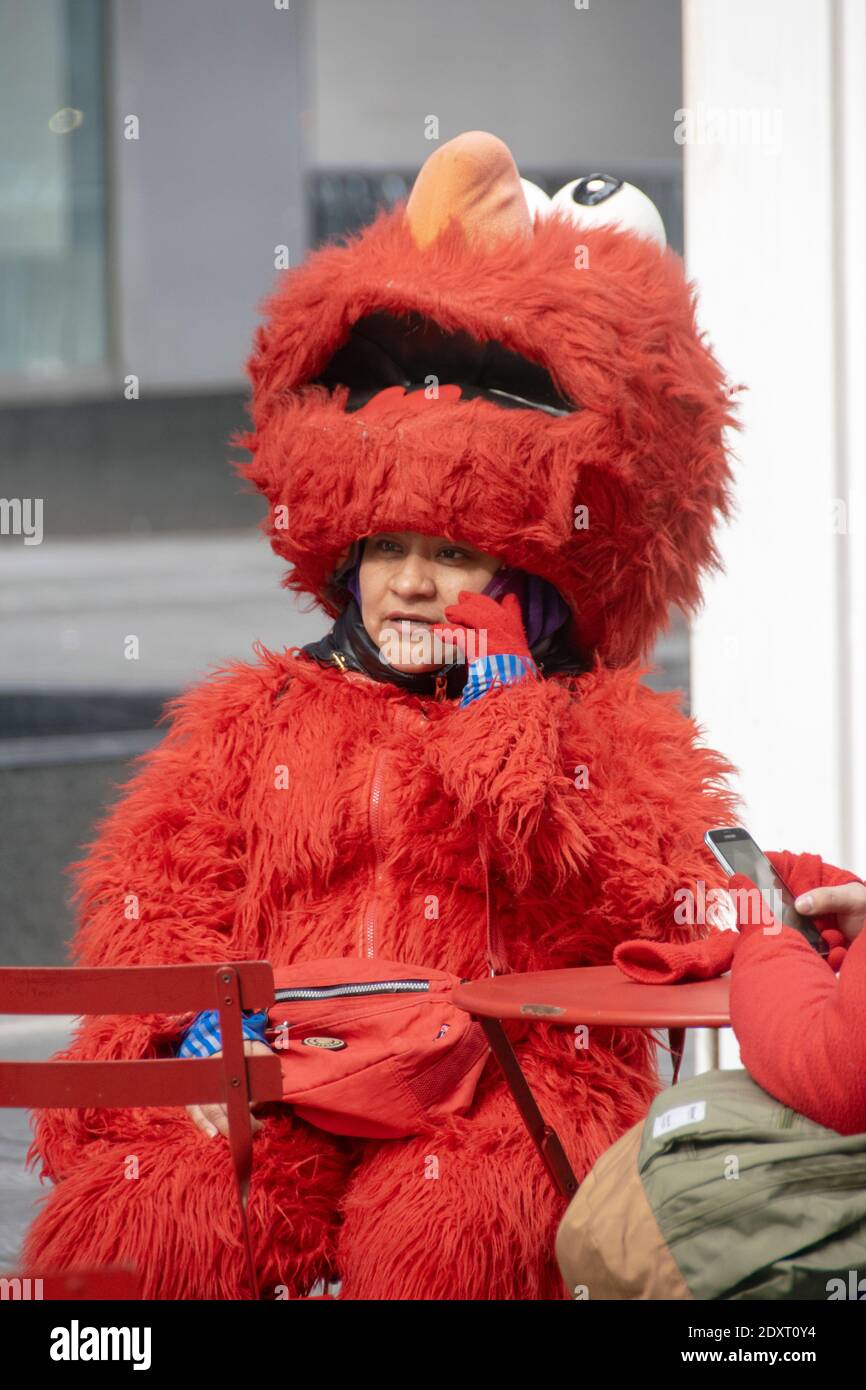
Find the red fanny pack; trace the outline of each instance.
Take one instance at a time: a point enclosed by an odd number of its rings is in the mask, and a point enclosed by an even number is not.
[[[445,971],[379,959],[333,957],[274,969],[276,1004],[269,1010],[266,1036],[282,1061],[283,1099],[305,1121],[335,1134],[374,1138],[400,1138],[424,1132],[448,1117],[468,1111],[490,1051],[482,1027],[450,999],[459,977]],[[504,940],[491,908],[489,853],[483,840],[480,846],[486,901],[486,958],[491,975],[505,970]]]
[[[276,1004],[269,1010],[266,1036],[282,1062],[283,1098],[303,1120],[332,1133],[374,1138],[399,1138],[423,1132],[450,1115],[467,1111],[490,1051],[481,1026],[451,1002],[451,991],[459,980],[448,972],[389,961],[346,957],[301,962],[274,971]]]

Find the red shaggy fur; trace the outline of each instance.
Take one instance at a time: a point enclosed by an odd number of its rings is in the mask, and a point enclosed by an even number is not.
[[[146,756],[77,872],[82,911],[73,959],[92,965],[266,958],[275,963],[364,952],[361,924],[376,893],[375,954],[473,976],[484,973],[484,898],[478,839],[490,841],[495,903],[517,971],[605,963],[625,937],[685,938],[694,930],[674,925],[674,893],[697,880],[722,882],[701,837],[734,814],[723,759],[702,747],[674,701],[643,689],[632,660],[652,641],[671,601],[696,602],[701,568],[712,562],[711,520],[725,505],[727,470],[721,437],[728,407],[718,368],[695,331],[692,301],[676,259],[628,235],[549,221],[528,244],[470,253],[456,227],[425,253],[415,249],[398,209],[344,247],[324,248],[278,286],[249,364],[254,384],[252,462],[243,469],[274,505],[288,505],[288,527],[269,523],[274,546],[291,564],[287,582],[338,611],[330,576],[344,546],[377,529],[406,529],[463,539],[555,582],[572,607],[578,640],[601,660],[581,679],[533,681],[493,692],[464,711],[315,665],[294,650],[226,668],[176,701],[166,741]],[[303,1296],[317,1277],[336,1270],[346,1298],[562,1298],[552,1244],[561,1209],[494,1065],[487,1066],[472,1113],[429,1137],[389,1142],[334,1139],[275,1109],[256,1138],[251,1213],[263,1285]],[[32,1269],[132,1259],[152,1297],[216,1298],[237,1295],[244,1279],[226,1143],[202,1137],[181,1111],[55,1111],[40,1116],[35,1146],[56,1186],[28,1235],[25,1260]],[[308,386],[359,317],[370,310],[417,311],[538,360],[582,410],[563,420],[476,403],[436,404],[402,421],[374,422],[341,410],[344,394]],[[525,1069],[579,1176],[647,1107],[657,1087],[651,1039],[641,1032],[594,1029],[586,1050],[565,1029],[512,1029]],[[171,1020],[107,1018],[86,1023],[68,1054],[80,1058],[163,1055],[171,1050]],[[374,759],[383,779],[381,826],[374,836],[369,803]],[[574,506],[589,505],[589,529],[574,530]],[[574,269],[576,243],[586,246],[590,269]],[[139,896],[139,919],[123,915],[127,894]],[[288,791],[275,788],[275,768],[288,765]],[[138,1180],[124,1177],[129,1155],[139,1159]]]
[[[493,834],[496,902],[514,969],[528,970],[607,962],[616,943],[628,936],[685,937],[690,929],[673,925],[674,892],[698,878],[721,882],[700,841],[707,826],[731,818],[723,760],[694,744],[695,727],[627,670],[498,690],[465,711],[317,667],[304,657],[260,651],[260,666],[233,665],[174,702],[174,721],[164,742],[147,756],[78,873],[83,915],[73,955],[91,965],[266,957],[274,963],[358,951],[360,920],[377,871],[368,807],[371,761],[379,749],[383,783],[376,954],[474,976],[484,973],[484,896],[477,847],[479,833]],[[338,1140],[281,1115],[269,1119],[257,1140],[252,1210],[265,1286],[287,1285],[298,1296],[327,1268],[340,1270],[348,1297],[542,1297],[562,1294],[552,1254],[560,1207],[494,1067],[488,1067],[473,1114],[429,1138],[394,1142]],[[243,1280],[226,1145],[199,1135],[182,1112],[56,1111],[41,1116],[36,1141],[47,1172],[60,1183],[31,1230],[26,1254],[34,1268],[133,1259],[151,1296],[213,1298],[237,1295]],[[657,1087],[649,1040],[642,1034],[593,1030],[590,1048],[578,1052],[570,1032],[539,1027],[525,1034],[518,1053],[579,1174],[644,1111]],[[81,1058],[164,1055],[168,1020],[108,1019],[87,1022],[68,1055]],[[128,893],[140,897],[139,921],[123,916]],[[275,789],[274,771],[287,763],[290,789]],[[139,1158],[140,1179],[123,1176],[129,1155]],[[575,787],[574,769],[590,768],[590,787]],[[431,1154],[439,1163],[439,1179],[424,1178]]]

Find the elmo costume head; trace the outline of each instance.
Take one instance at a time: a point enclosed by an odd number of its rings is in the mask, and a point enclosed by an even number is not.
[[[693,297],[678,256],[665,247],[659,214],[638,190],[602,175],[576,180],[551,200],[520,178],[507,146],[490,134],[470,131],[441,146],[426,162],[408,199],[342,245],[325,246],[287,273],[267,300],[248,366],[253,385],[252,430],[235,438],[253,457],[239,468],[270,503],[266,525],[275,551],[290,564],[286,586],[311,595],[335,618],[350,599],[333,578],[354,540],[380,531],[407,530],[466,542],[555,585],[571,610],[573,645],[615,666],[646,653],[675,602],[687,611],[697,604],[701,571],[717,561],[710,533],[717,514],[726,512],[729,474],[722,437],[731,412],[722,373],[696,327]]]

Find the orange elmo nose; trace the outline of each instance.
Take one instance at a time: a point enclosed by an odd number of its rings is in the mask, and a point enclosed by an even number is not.
[[[429,157],[419,172],[406,206],[406,215],[413,238],[421,249],[432,242],[453,217],[461,224],[469,240],[489,246],[499,240],[532,237],[532,223],[516,165],[510,151],[503,141],[488,132],[472,131],[459,135],[442,146]]]

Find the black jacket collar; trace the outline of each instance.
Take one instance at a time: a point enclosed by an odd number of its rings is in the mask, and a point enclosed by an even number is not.
[[[342,669],[360,672],[376,681],[391,684],[410,693],[421,695],[444,694],[445,698],[456,698],[463,690],[468,675],[465,662],[454,663],[431,673],[405,673],[398,671],[383,661],[378,649],[364,626],[357,603],[353,599],[325,637],[302,648],[303,652],[321,665],[336,665]],[[568,644],[566,623],[558,631],[532,648],[532,655],[543,674],[581,674],[590,668],[589,663]]]

